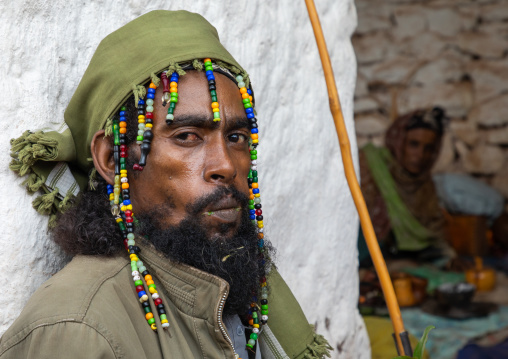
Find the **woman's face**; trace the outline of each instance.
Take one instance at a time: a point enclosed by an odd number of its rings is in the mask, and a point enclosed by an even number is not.
[[[414,175],[418,175],[430,169],[433,163],[438,145],[438,136],[434,131],[424,128],[418,128],[407,131],[404,143],[402,155],[402,166],[410,173]]]

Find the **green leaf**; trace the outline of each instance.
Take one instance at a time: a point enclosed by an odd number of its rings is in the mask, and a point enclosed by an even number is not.
[[[435,329],[435,327],[431,325],[427,327],[426,328],[423,334],[414,351],[414,358],[418,359],[422,359],[424,351],[430,330]]]

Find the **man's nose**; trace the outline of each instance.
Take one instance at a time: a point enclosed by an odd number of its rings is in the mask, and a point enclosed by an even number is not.
[[[205,161],[204,178],[207,182],[212,182],[228,184],[232,182],[236,177],[237,172],[236,167],[225,139],[220,136],[222,138],[215,138],[209,146],[207,146],[207,153]]]

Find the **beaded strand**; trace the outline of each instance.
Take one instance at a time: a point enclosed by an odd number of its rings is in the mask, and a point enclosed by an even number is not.
[[[141,153],[140,157],[139,164],[133,166],[133,169],[141,171],[146,164],[146,160],[151,148],[151,142],[153,138],[152,128],[153,126],[153,117],[155,92],[157,86],[152,82],[149,86],[147,93],[146,108],[144,108],[145,102],[142,98],[138,100],[138,132],[136,140],[137,144],[140,144]]]
[[[174,119],[174,110],[178,101],[178,87],[179,75],[175,70],[171,76],[169,86],[169,95],[167,97],[166,87],[164,90],[163,100],[163,104],[169,96],[169,104],[168,112],[166,116],[166,122],[169,126],[173,123]],[[167,83],[167,74],[163,73],[165,78]],[[161,74],[161,78],[163,78],[162,76]]]
[[[205,69],[209,87],[209,89],[212,101],[211,105],[213,113],[213,121],[217,122],[221,121],[220,116],[219,104],[217,98],[216,85],[215,78],[213,72],[213,66],[210,58],[206,58],[204,61]]]
[[[169,102],[170,98],[169,79],[168,81],[167,75],[167,71],[165,71],[161,73],[161,81],[163,85],[163,88],[162,105],[165,107],[168,102]]]
[[[120,119],[113,121],[115,174],[114,186],[108,184],[107,188],[111,204],[111,210],[114,217],[120,228],[124,241],[124,245],[129,254],[131,265],[132,275],[135,287],[140,302],[145,313],[145,318],[153,331],[157,330],[154,318],[141,276],[145,279],[145,284],[153,300],[158,312],[162,327],[166,329],[170,326],[167,318],[165,308],[159,295],[152,277],[138,256],[140,248],[135,245],[134,224],[134,218],[130,196],[126,165],[126,160],[128,156],[126,142],[126,107],[121,107],[120,114]],[[144,100],[138,101],[138,122],[139,120],[139,107],[144,105]],[[147,107],[147,113],[153,113],[153,108]],[[147,102],[148,106],[153,106],[153,102],[150,104],[148,100],[153,100],[149,96]],[[152,83],[150,88],[154,89]],[[152,123],[147,121],[147,125]],[[122,194],[120,197],[120,187]]]
[[[257,120],[254,113],[252,91],[246,87],[243,76],[237,75],[236,77],[246,115],[248,119],[251,133],[251,144],[250,148],[251,166],[248,177],[249,191],[249,214],[253,224],[257,226],[258,235],[259,266],[264,267],[265,263],[264,254],[265,250],[264,245],[264,228],[260,192],[258,182],[257,159],[257,148],[259,141]],[[257,303],[257,296],[254,292],[248,317],[249,323],[252,327],[252,332],[246,345],[248,349],[253,349],[259,336],[260,326],[268,323],[268,294],[266,277],[263,276],[260,280],[260,296],[261,294],[260,307]]]

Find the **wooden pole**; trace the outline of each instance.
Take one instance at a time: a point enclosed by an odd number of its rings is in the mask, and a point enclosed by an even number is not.
[[[324,72],[329,98],[329,103],[338,137],[346,178],[356,207],[359,214],[361,225],[372,260],[379,278],[394,329],[395,337],[398,349],[400,355],[412,355],[412,353],[407,353],[410,349],[405,351],[401,337],[405,332],[400,310],[397,301],[392,283],[376,237],[370,217],[356,175],[353,164],[349,140],[343,117],[338,93],[332,68],[324,37],[315,5],[313,0],[305,0],[310,19],[314,32]]]

